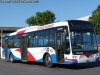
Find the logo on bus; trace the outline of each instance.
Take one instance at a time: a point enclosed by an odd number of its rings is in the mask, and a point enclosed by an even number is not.
[[[51,28],[53,27],[53,24],[49,24],[49,25],[40,26],[39,25],[38,30],[44,29]]]

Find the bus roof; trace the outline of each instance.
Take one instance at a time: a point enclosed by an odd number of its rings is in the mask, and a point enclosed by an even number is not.
[[[10,34],[8,35],[11,36],[21,34],[28,33],[29,32],[36,31],[40,30],[47,29],[55,27],[64,26],[68,26],[68,21],[81,21],[83,20],[65,20],[67,21],[58,22],[45,25],[41,26],[32,26],[19,29],[17,31]],[[88,21],[83,21],[85,22],[86,22]]]
[[[68,26],[68,22],[66,21],[62,22],[58,22],[45,25],[41,26],[32,26],[19,29],[15,32],[12,33],[8,36],[19,35],[17,34],[22,34],[30,32],[35,31],[46,29],[52,28],[55,27],[64,26]]]

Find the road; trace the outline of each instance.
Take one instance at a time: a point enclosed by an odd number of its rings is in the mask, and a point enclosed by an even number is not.
[[[73,67],[68,66],[64,65],[57,65],[53,68],[44,67],[42,63],[23,63],[19,62],[15,63],[7,62],[6,60],[0,59],[0,75],[100,75],[100,62],[95,63],[83,64],[77,65]]]

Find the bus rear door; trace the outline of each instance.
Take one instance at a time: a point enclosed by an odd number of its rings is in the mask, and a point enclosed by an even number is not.
[[[28,51],[27,53],[28,48],[27,50],[28,42],[28,38],[26,34],[24,34],[21,38],[21,60],[25,62],[29,61],[28,60],[28,55],[27,57],[28,53],[27,55]]]

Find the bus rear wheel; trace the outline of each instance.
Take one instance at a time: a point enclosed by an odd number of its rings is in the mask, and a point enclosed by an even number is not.
[[[46,54],[44,61],[44,63],[46,66],[51,68],[52,66],[53,68],[53,65],[51,57],[49,54]]]
[[[14,63],[15,62],[14,59],[12,52],[10,55],[10,62]]]

